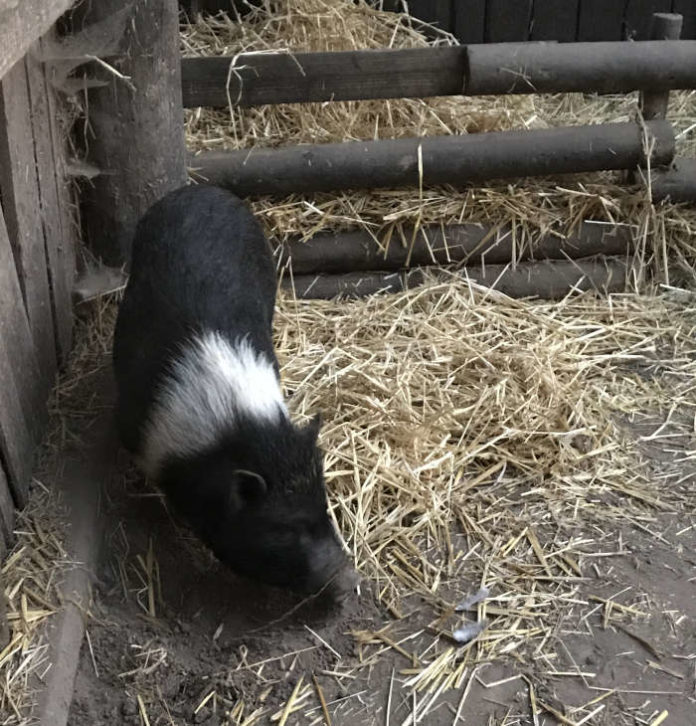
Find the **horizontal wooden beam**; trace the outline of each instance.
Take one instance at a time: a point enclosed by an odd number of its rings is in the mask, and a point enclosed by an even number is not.
[[[19,2],[15,0],[0,0],[0,47],[2,51],[0,55],[0,79],[16,63],[23,58],[32,45],[49,30],[60,17],[65,12],[73,5],[75,0],[23,0]]]
[[[184,107],[206,106],[217,107],[309,102],[458,95],[462,93],[465,63],[463,47],[438,47],[432,48],[300,53],[254,53],[231,57],[182,58],[182,86]]]
[[[623,255],[632,247],[631,228],[598,222],[583,222],[575,233],[565,238],[551,234],[541,235],[521,246],[509,225],[494,227],[473,223],[443,226],[437,225],[421,227],[417,232],[406,227],[402,235],[391,234],[389,238],[363,230],[318,233],[306,241],[294,240],[280,247],[280,265],[289,265],[294,276],[316,273],[338,273],[362,271],[394,271],[423,265],[456,263],[479,264],[485,260],[486,265],[533,259],[575,259],[600,255]]]
[[[663,90],[696,88],[696,41],[659,41],[579,43],[531,42],[409,49],[390,49],[305,53],[254,53],[231,57],[183,58],[182,63],[183,102],[186,107],[208,106],[215,107],[370,99],[421,98],[434,96],[572,92],[629,92],[637,90]]]
[[[455,272],[444,270],[419,268],[406,272],[360,272],[332,275],[303,275],[285,278],[282,284],[299,298],[308,299],[329,299],[338,297],[357,298],[383,292],[398,292],[420,286],[429,279],[453,280],[458,274],[484,287],[490,287],[510,297],[519,298],[535,297],[545,299],[560,299],[573,290],[588,291],[617,292],[625,290],[626,278],[626,262],[617,258],[596,258],[579,261],[548,261],[524,262],[517,265],[487,265],[483,267],[468,267]]]
[[[469,46],[466,53],[467,64],[465,94],[470,95],[488,95],[575,92],[621,93],[639,90],[667,90],[696,88],[696,41],[683,41],[658,40],[631,42],[597,42],[554,44],[535,43],[497,44]]]
[[[226,152],[203,152],[188,159],[193,177],[205,182],[228,188],[240,196],[327,191],[356,188],[392,188],[447,184],[462,185],[496,179],[636,168],[646,165],[645,150],[646,146],[642,127],[631,122],[525,131],[511,131],[452,136],[414,138],[316,145],[301,145],[276,149],[248,149]],[[674,132],[670,124],[662,119],[646,123],[647,132],[653,139],[651,161],[653,165],[669,164],[674,156]]]

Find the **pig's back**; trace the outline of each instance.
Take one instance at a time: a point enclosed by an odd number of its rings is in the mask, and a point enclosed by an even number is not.
[[[219,332],[231,341],[246,337],[253,347],[275,363],[272,345],[272,322],[276,288],[275,270],[269,246],[257,221],[240,200],[226,191],[214,187],[192,186],[173,191],[150,209],[139,223],[132,248],[130,277],[118,315],[114,340],[114,364],[118,393],[118,424],[124,444],[134,452],[140,448],[140,434],[157,389],[173,358],[193,335],[209,331]]]

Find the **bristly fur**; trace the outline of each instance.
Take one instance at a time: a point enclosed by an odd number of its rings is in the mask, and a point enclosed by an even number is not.
[[[244,338],[231,342],[218,332],[207,331],[196,336],[183,346],[180,356],[174,359],[169,373],[159,389],[145,430],[142,462],[147,474],[154,478],[166,457],[199,454],[214,447],[242,415],[258,421],[272,423],[288,415],[272,362],[262,353],[255,351],[248,339]]]

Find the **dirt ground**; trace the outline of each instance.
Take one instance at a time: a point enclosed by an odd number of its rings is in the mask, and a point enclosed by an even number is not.
[[[69,721],[71,726],[258,723],[355,725],[424,723],[436,726],[455,724],[640,724],[692,726],[696,707],[696,519],[692,511],[659,513],[630,528],[601,534],[602,550],[587,551],[574,605],[544,642],[544,649],[522,646],[494,663],[480,663],[465,670],[458,688],[441,693],[411,694],[400,685],[415,673],[415,653],[425,663],[453,644],[427,627],[440,615],[414,596],[405,602],[401,619],[381,608],[369,584],[341,608],[328,608],[321,602],[300,603],[294,596],[245,582],[226,571],[168,514],[159,496],[146,487],[121,453],[115,454],[114,476],[106,483],[103,507],[105,543]],[[659,471],[673,465],[679,471],[680,446],[671,441],[667,448],[648,442],[643,452]],[[442,592],[472,592],[478,583],[445,583]],[[412,717],[426,699],[438,700],[421,719]],[[326,703],[330,721],[323,715],[318,688]],[[580,717],[571,708],[592,702]],[[674,486],[688,486],[691,479],[684,474]],[[298,699],[291,710],[285,706],[294,694]]]

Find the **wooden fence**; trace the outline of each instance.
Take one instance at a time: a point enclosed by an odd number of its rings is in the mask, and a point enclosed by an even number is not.
[[[696,0],[382,0],[383,9],[399,12],[406,4],[411,14],[453,34],[464,44],[536,40],[581,41],[616,41],[626,39],[649,39],[652,15],[655,11],[680,13],[684,18],[683,39],[696,39]],[[230,9],[236,0],[181,0],[180,6],[189,12],[216,12]],[[243,12],[244,5],[237,0],[238,9]]]
[[[47,402],[59,364],[70,348],[72,331],[72,291],[75,266],[75,231],[63,152],[63,136],[59,124],[58,104],[45,63],[40,60],[46,35],[60,15],[72,4],[71,0],[27,0],[22,3],[0,0],[2,23],[0,27],[0,443],[0,561],[12,543],[15,511],[26,503],[37,444],[42,437],[47,417]]]

